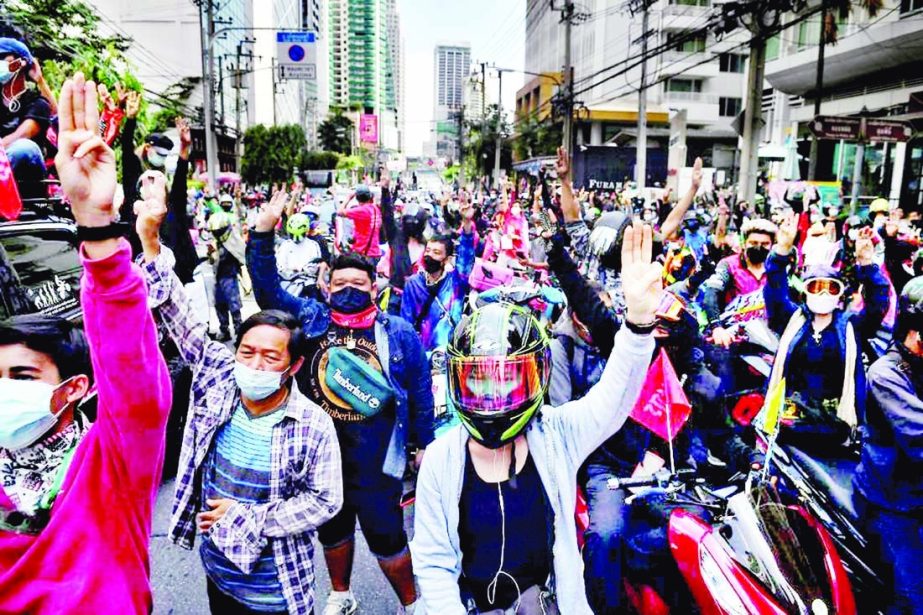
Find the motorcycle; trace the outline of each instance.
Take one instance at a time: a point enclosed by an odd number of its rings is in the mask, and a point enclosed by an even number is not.
[[[681,589],[704,615],[854,615],[857,611],[851,584],[832,538],[814,514],[798,502],[784,502],[781,495],[767,481],[749,476],[741,486],[741,474],[725,488],[710,488],[696,470],[661,471],[649,476],[611,479],[608,488],[637,490],[628,501],[659,498],[672,507],[667,519],[667,533],[670,556],[686,586]],[[647,582],[636,580],[630,569],[625,580],[630,606],[640,615],[666,615],[672,612],[666,596]],[[662,576],[649,574],[641,578],[650,579]]]
[[[844,456],[835,458],[811,455],[794,446],[777,444],[774,453],[773,463],[776,472],[788,487],[795,491],[806,509],[825,527],[842,558],[843,564],[855,588],[860,613],[879,613],[880,598],[887,590],[885,582],[872,564],[877,559],[868,539],[864,536],[854,502],[852,479],[859,461],[858,451],[844,448]],[[764,449],[769,446],[768,437],[757,429],[757,445]]]
[[[523,281],[522,283],[517,283],[495,287],[480,293],[474,299],[473,307],[478,308],[490,303],[504,302],[529,308],[544,326],[549,326],[557,320],[566,305],[566,298],[562,290],[552,286]]]

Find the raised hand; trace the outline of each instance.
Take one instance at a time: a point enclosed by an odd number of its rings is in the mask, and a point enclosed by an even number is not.
[[[140,110],[141,98],[141,93],[135,90],[131,90],[127,92],[125,99],[125,110],[127,118],[136,118]]]
[[[857,264],[863,266],[872,265],[874,257],[873,230],[868,227],[860,229],[855,245],[855,255]]]
[[[777,254],[786,255],[792,250],[798,231],[798,218],[796,214],[790,212],[779,226],[779,229],[776,235],[775,250]]]
[[[167,214],[167,202],[166,179],[163,173],[156,171],[149,171],[141,177],[141,200],[134,202],[134,212],[136,216],[136,230],[143,243],[158,241],[160,228]]]
[[[256,231],[261,232],[269,232],[274,230],[277,226],[288,201],[288,194],[283,190],[278,190],[272,197],[269,202],[262,205],[256,221]]]
[[[555,168],[559,179],[563,181],[569,177],[570,169],[569,151],[563,147],[559,147],[557,151],[557,158],[555,164]]]
[[[192,140],[191,135],[191,130],[188,121],[183,117],[177,117],[175,121],[175,125],[178,131],[180,142],[180,151],[179,156],[185,160],[187,160],[191,151]]]
[[[639,325],[653,324],[663,290],[662,275],[662,266],[652,260],[653,242],[653,235],[651,227],[637,221],[625,229],[622,247],[622,258],[621,281],[627,309],[626,316],[629,322]]]
[[[96,85],[91,81],[87,82],[79,71],[75,76],[64,83],[60,94],[59,109],[58,154],[54,157],[62,188],[70,203],[77,224],[83,226],[109,226],[115,217],[113,198],[116,186],[116,160],[113,152],[105,143],[98,131],[99,115]]]
[[[692,175],[692,186],[697,192],[701,186],[703,179],[703,162],[701,158],[697,157],[694,162],[693,166]]]

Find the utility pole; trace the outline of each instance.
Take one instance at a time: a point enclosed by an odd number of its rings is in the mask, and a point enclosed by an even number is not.
[[[214,71],[214,56],[211,43],[215,34],[214,11],[212,0],[204,0],[200,6],[199,16],[200,20],[203,72],[203,99],[205,131],[206,160],[208,180],[213,188],[217,186],[216,181],[218,171],[217,144],[215,128]]]
[[[218,97],[219,110],[216,114],[220,124],[225,125],[225,112],[226,108],[225,101],[225,93],[224,70],[223,56],[219,56],[217,59],[218,65]]]
[[[272,90],[273,98],[273,124],[275,125],[277,121],[277,91],[278,87],[276,59],[272,57],[271,62],[271,68],[273,84]]]
[[[503,117],[502,95],[502,79],[503,69],[497,69],[498,73],[498,90],[497,113],[496,132],[497,130],[495,151],[494,172],[494,179],[499,189],[500,180],[500,172],[502,140],[501,130]]]
[[[487,62],[480,62],[481,70],[481,89],[482,129],[486,124],[486,116],[487,112],[486,105],[486,70]]]
[[[647,103],[647,65],[649,14],[649,0],[642,0],[643,4],[641,44],[641,77],[639,91],[636,150],[635,180],[639,189],[643,191],[646,185],[647,126],[647,117],[646,113]]]
[[[757,31],[751,40],[747,91],[747,100],[744,114],[743,137],[743,147],[741,152],[739,185],[738,190],[740,199],[749,203],[753,203],[758,175],[758,154],[760,138],[762,127],[762,91],[765,68],[765,39]]]
[[[565,24],[564,77],[566,97],[563,131],[563,144],[568,152],[568,156],[572,158],[573,130],[573,71],[571,53],[572,24],[575,8],[573,0],[565,0],[565,5],[562,14],[562,19]]]
[[[825,56],[826,35],[825,28],[827,12],[825,3],[821,12],[820,35],[816,74],[814,110],[814,117],[820,115],[823,92],[823,80]],[[808,180],[816,181],[817,167],[817,160],[819,153],[819,139],[815,136],[812,137],[809,158]]]
[[[457,115],[458,125],[457,156],[459,167],[459,173],[458,177],[459,185],[464,189],[465,182],[464,159],[464,120],[465,106],[463,105],[457,110]]]

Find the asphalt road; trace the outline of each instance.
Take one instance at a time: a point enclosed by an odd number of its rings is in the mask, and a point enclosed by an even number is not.
[[[151,574],[153,590],[155,615],[196,615],[209,613],[205,579],[198,553],[198,540],[194,550],[188,551],[172,543],[168,536],[169,520],[174,490],[174,480],[161,485],[154,513],[151,547]],[[359,602],[359,612],[367,614],[397,613],[398,600],[368,548],[357,526],[357,544],[355,564],[352,576],[352,589]],[[315,613],[322,614],[330,587],[321,545],[315,539],[316,600]],[[244,295],[242,315],[245,319],[258,310],[252,295]],[[211,326],[213,332],[217,330],[217,317],[212,309]],[[410,530],[411,518],[409,512],[406,516],[406,524]]]

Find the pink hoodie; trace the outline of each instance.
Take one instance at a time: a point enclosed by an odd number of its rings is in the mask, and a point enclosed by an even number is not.
[[[131,262],[129,244],[123,240],[120,249],[109,258],[93,261],[82,254],[84,269],[81,298],[85,325],[98,392],[98,418],[79,445],[51,513],[49,524],[37,537],[0,530],[0,613],[58,614],[63,613],[149,613],[152,605],[149,554],[153,507],[162,472],[165,427],[171,404],[171,387],[168,372],[158,346],[158,339],[141,273]],[[0,506],[11,507],[10,499],[0,491]]]

